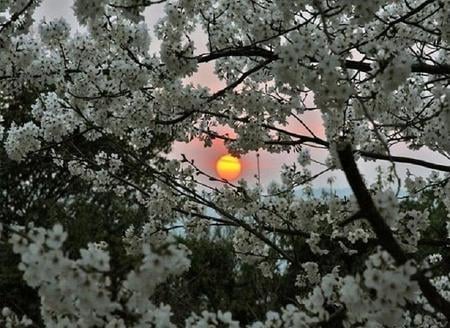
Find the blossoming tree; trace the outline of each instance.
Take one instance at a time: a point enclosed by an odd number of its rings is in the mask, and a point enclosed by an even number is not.
[[[37,33],[30,30],[38,0],[0,0],[0,81],[3,113],[8,99],[16,99],[26,92],[33,94],[34,102],[20,118],[4,118],[1,128],[2,146],[11,160],[20,162],[32,157],[51,156],[55,167],[83,180],[97,192],[109,191],[148,210],[145,226],[128,229],[122,240],[131,256],[138,256],[141,262],[120,281],[112,283],[108,244],[89,243],[76,259],[67,256],[63,246],[68,234],[61,225],[41,227],[38,221],[26,223],[2,217],[0,223],[1,239],[10,243],[21,260],[19,267],[27,284],[39,291],[42,319],[47,327],[170,327],[170,305],[152,303],[152,294],[169,276],[182,274],[189,266],[189,250],[170,236],[172,229],[182,224],[185,234],[196,236],[207,233],[212,225],[228,226],[233,233],[234,249],[242,261],[257,266],[266,277],[290,267],[299,267],[297,283],[307,289],[295,302],[260,319],[252,326],[295,327],[446,327],[450,319],[450,298],[447,231],[441,231],[437,239],[429,240],[430,210],[406,210],[399,197],[420,201],[431,189],[437,201],[450,208],[450,166],[394,153],[391,147],[400,143],[414,150],[427,148],[449,160],[450,152],[450,2],[443,0],[177,0],[75,0],[73,8],[80,24],[86,27],[86,33],[73,34],[65,20],[40,22]],[[188,159],[180,161],[166,159],[174,142],[189,142],[196,138],[208,145],[216,138],[223,139],[231,152],[240,154],[263,149],[269,152],[299,151],[299,163],[282,167],[282,182],[264,189],[259,185],[219,181],[220,187],[205,185],[204,174]],[[310,171],[312,147],[324,148],[329,154],[323,172],[342,170],[354,194],[350,198],[299,196],[294,190],[307,189],[318,175]],[[206,311],[186,318],[186,326],[240,326],[225,309],[216,313]],[[186,82],[204,63],[214,63],[214,72],[227,86],[216,92]],[[369,160],[388,161],[392,174],[370,186],[363,178],[357,166]],[[365,259],[362,265],[346,268],[337,264],[330,267],[324,259],[338,253]],[[301,118],[304,112],[321,113],[326,135],[318,137]],[[433,170],[428,177],[409,175],[403,179],[395,173],[398,162]],[[0,323],[13,328],[33,323],[5,307]],[[190,36],[199,27],[207,37],[207,52],[199,54]],[[155,5],[164,6],[164,16],[157,22],[144,22],[143,10],[152,10]],[[149,51],[153,24],[160,49],[156,54]],[[215,127],[226,124],[236,132],[235,138],[220,134]],[[294,243],[301,243],[310,256],[306,259],[298,256]],[[293,119],[303,124],[305,133],[288,128]],[[443,228],[450,217],[444,215],[438,219]]]

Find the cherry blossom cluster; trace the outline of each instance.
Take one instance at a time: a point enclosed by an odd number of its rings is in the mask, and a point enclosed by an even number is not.
[[[121,237],[128,255],[141,261],[118,285],[113,285],[109,276],[112,270],[108,245],[92,242],[79,251],[80,259],[69,258],[63,247],[68,234],[59,223],[50,229],[39,228],[39,222],[26,227],[5,224],[3,234],[21,261],[19,267],[27,284],[37,290],[41,299],[41,314],[46,326],[170,327],[171,306],[150,301],[156,287],[173,275],[180,275],[189,268],[188,249],[171,239],[177,230],[193,238],[209,237],[212,225],[227,225],[239,261],[256,266],[266,278],[296,267],[298,295],[295,303],[270,312],[252,327],[308,327],[321,324],[372,327],[444,327],[450,321],[448,275],[443,264],[448,240],[430,240],[439,249],[420,249],[437,219],[447,238],[450,230],[450,167],[450,100],[450,4],[446,1],[420,0],[343,0],[277,0],[273,1],[191,0],[158,1],[136,0],[74,0],[73,11],[86,32],[74,32],[64,19],[39,22],[34,33],[30,28],[39,0],[0,1],[0,146],[13,161],[23,163],[27,158],[42,155],[51,156],[56,167],[79,179],[97,193],[112,191],[133,207],[140,206],[146,210],[142,225],[131,225]],[[297,162],[282,165],[278,180],[267,187],[242,180],[236,183],[211,177],[185,156],[180,160],[168,157],[175,143],[201,140],[207,148],[220,139],[232,154],[241,155],[255,150],[276,153],[296,152]],[[318,199],[313,192],[313,179],[334,170],[343,170],[355,194],[341,198],[331,192]],[[348,160],[374,161],[381,160],[391,163],[387,174],[371,186],[354,167],[351,173],[339,156],[344,144],[352,146]],[[226,309],[215,312],[205,311],[186,318],[186,327],[240,326]],[[213,92],[206,86],[197,86],[189,79],[208,63],[225,86]],[[338,265],[324,268],[319,258],[364,257],[365,266],[344,272]],[[411,150],[427,149],[447,163],[396,155],[398,143]],[[399,178],[396,163],[405,163],[434,170],[429,176],[408,173],[405,179]],[[10,327],[27,326],[30,320],[5,308],[0,323]],[[322,118],[324,131],[317,133],[304,120],[311,111]],[[156,21],[144,20],[143,12],[162,5],[163,15]],[[293,239],[299,239],[310,259],[299,264]],[[428,207],[424,209],[404,209],[402,197]],[[14,101],[31,98],[31,106],[18,107],[22,113],[15,115]],[[316,147],[327,153],[324,163],[315,159]],[[447,211],[438,218],[433,217],[438,201]],[[205,45],[195,44],[196,31],[203,31]],[[234,133],[220,133],[222,126],[230,128]],[[426,202],[432,193],[436,202]]]
[[[105,243],[89,243],[87,249],[80,249],[80,258],[76,260],[71,259],[61,250],[67,235],[60,225],[55,225],[50,231],[42,228],[30,227],[25,229],[16,226],[9,229],[11,233],[10,242],[15,253],[19,254],[21,258],[20,268],[27,284],[37,289],[42,300],[42,315],[48,327],[72,326],[81,325],[87,327],[97,326],[114,327],[125,327],[124,319],[117,315],[121,311],[129,312],[129,315],[135,317],[134,327],[142,327],[149,324],[158,326],[170,325],[170,307],[162,305],[158,307],[152,304],[149,299],[157,285],[163,282],[171,275],[178,275],[188,269],[190,264],[188,257],[189,251],[181,245],[176,245],[166,239],[165,244],[160,246],[159,251],[163,256],[152,250],[148,244],[142,246],[142,261],[136,270],[130,271],[120,286],[112,286],[108,274],[110,270],[110,256]],[[3,309],[3,320],[13,328],[30,321],[25,317],[19,320],[7,309]],[[117,299],[113,298],[110,288],[118,288]]]

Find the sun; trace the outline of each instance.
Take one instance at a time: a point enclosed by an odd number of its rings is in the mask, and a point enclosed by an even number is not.
[[[227,154],[222,156],[217,160],[216,165],[216,171],[220,178],[228,180],[233,180],[240,176],[241,170],[241,164],[240,159],[231,155]]]

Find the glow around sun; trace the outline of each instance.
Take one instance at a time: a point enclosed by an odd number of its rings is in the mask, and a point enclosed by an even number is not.
[[[239,158],[235,157],[231,155],[227,154],[222,156],[217,160],[216,165],[216,171],[219,177],[223,179],[229,180],[233,180],[239,177],[242,167]]]

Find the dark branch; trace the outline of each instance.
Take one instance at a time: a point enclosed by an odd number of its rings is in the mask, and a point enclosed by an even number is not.
[[[394,162],[406,163],[444,172],[450,172],[450,166],[426,161],[420,159],[408,157],[398,156],[392,156],[384,154],[374,153],[366,151],[361,151],[355,150],[354,153],[359,153],[363,157]],[[269,126],[264,126],[298,139],[299,140],[275,140],[265,142],[269,144],[290,145],[291,146],[300,145],[306,142],[318,144],[325,147],[329,148],[329,143],[325,140],[321,139],[317,137],[313,137],[305,136],[290,132],[282,129]]]
[[[145,0],[140,3],[129,5],[107,4],[110,6],[110,7],[122,9],[133,9],[143,7],[147,7],[152,5],[159,4],[166,2],[166,0],[165,0],[145,1]]]
[[[338,146],[338,155],[343,170],[355,196],[359,205],[360,209],[365,215],[371,226],[381,246],[390,253],[398,265],[402,265],[409,259],[395,238],[391,230],[378,211],[364,182],[354,159],[353,151],[349,142]],[[415,277],[425,297],[432,306],[438,311],[445,315],[448,320],[450,320],[450,302],[443,298],[436,289],[420,271]]]
[[[245,72],[236,80],[224,88],[212,95],[208,100],[208,101],[212,101],[223,96],[227,91],[232,90],[235,88],[247,78],[247,77],[263,68],[271,62],[274,60],[269,58],[270,59],[268,59]]]
[[[260,57],[273,60],[278,60],[279,56],[272,51],[257,47],[241,47],[239,48],[232,48],[221,50],[206,54],[203,54],[196,57],[199,64],[226,57]],[[438,64],[434,65],[422,63],[414,63],[411,68],[412,72],[419,73],[438,74],[450,74],[450,65],[446,64]],[[345,68],[357,70],[363,72],[368,72],[372,70],[370,62],[364,62],[352,60],[345,60]],[[311,58],[309,59],[313,62],[317,62],[317,59]]]
[[[10,19],[6,22],[2,24],[0,24],[0,33],[14,22],[20,18],[20,16],[24,14],[31,6],[35,1],[36,0],[30,0],[20,11],[13,13]]]
[[[396,156],[391,156],[382,154],[378,154],[364,151],[360,151],[361,156],[376,159],[392,161],[397,162],[406,163],[421,166],[440,171],[450,172],[450,166],[443,165],[425,161],[419,159],[406,157]]]

